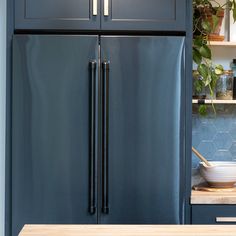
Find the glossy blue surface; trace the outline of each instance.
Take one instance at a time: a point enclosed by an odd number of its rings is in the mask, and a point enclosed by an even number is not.
[[[14,39],[13,84],[12,117],[12,236],[16,236],[24,224],[60,224],[97,223],[97,216],[89,214],[89,166],[90,154],[89,149],[90,119],[90,88],[89,65],[90,60],[98,59],[98,36],[73,36],[17,35]]]
[[[185,167],[182,152],[184,138],[181,134],[183,117],[181,111],[185,78],[184,73],[184,60],[183,56],[185,45],[185,37],[141,37],[135,36],[131,37],[123,36],[101,36],[101,54],[102,60],[110,61],[109,92],[109,192],[110,213],[102,216],[100,223],[117,224],[121,223],[174,224],[181,223],[183,198],[184,192],[180,190],[183,183],[182,174]]]

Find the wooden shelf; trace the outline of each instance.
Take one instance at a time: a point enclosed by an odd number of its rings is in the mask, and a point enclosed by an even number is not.
[[[236,47],[236,42],[221,41],[210,41],[209,44],[209,46],[221,46],[232,47]]]
[[[234,204],[235,206],[236,202],[236,191],[228,192],[230,191],[223,191],[223,190],[219,192],[210,192],[198,191],[192,190],[191,197],[191,204]]]
[[[204,101],[204,103],[199,103],[201,104],[213,104],[211,103],[216,104],[236,104],[236,100],[209,100],[211,99],[201,100],[201,98],[200,101]],[[195,99],[193,99],[192,102],[193,104],[197,104],[200,102],[198,102],[199,100]]]

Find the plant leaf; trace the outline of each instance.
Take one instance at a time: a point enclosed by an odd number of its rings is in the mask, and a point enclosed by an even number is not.
[[[203,29],[208,33],[209,33],[213,30],[212,29],[210,22],[206,20],[203,20],[201,24]]]
[[[215,15],[212,15],[212,21],[213,25],[212,32],[214,32],[219,22],[219,17]]]
[[[211,59],[211,52],[210,48],[206,45],[203,45],[199,50],[200,54],[205,58]]]
[[[207,79],[208,75],[208,67],[204,64],[200,64],[197,69],[199,73],[203,78],[203,79]]]
[[[193,39],[193,45],[200,48],[203,44],[203,42],[202,38],[198,37],[197,37]]]
[[[193,59],[195,63],[199,65],[201,63],[202,59],[202,57],[199,51],[195,48],[193,48]]]
[[[204,87],[205,87],[201,80],[199,79],[195,79],[194,82],[194,87],[197,93],[201,93],[202,92]]]
[[[232,8],[233,14],[234,23],[235,23],[236,19],[236,3],[233,9]]]
[[[206,105],[200,105],[198,110],[200,115],[205,116],[207,115],[207,109]]]
[[[216,75],[220,75],[223,74],[224,70],[223,66],[221,65],[217,65],[216,64],[215,69],[214,71]]]
[[[211,74],[211,86],[212,90],[215,90],[216,85],[217,81],[219,78],[219,76],[214,72],[216,71],[212,71]]]
[[[228,5],[230,9],[231,10],[232,10],[234,22],[235,24],[236,18],[236,1],[234,0],[230,0],[228,3]]]
[[[204,83],[205,87],[209,85],[212,81],[212,79],[211,74],[207,74],[209,75],[205,78],[203,78],[202,82]]]

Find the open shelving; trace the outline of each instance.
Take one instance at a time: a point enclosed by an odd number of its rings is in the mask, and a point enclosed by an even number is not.
[[[209,44],[209,46],[221,46],[232,47],[236,47],[236,42],[222,41],[210,41]]]
[[[236,104],[236,100],[222,100],[212,99],[214,100],[208,99],[198,99],[200,100],[196,99],[193,99],[192,102],[194,104]]]

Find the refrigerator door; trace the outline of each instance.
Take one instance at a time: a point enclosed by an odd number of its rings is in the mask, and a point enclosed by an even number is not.
[[[19,35],[14,37],[13,50],[13,63],[12,118],[12,235],[17,235],[24,224],[66,224],[97,223],[97,215],[93,208],[96,201],[96,181],[90,177],[95,175],[94,163],[95,159],[91,150],[93,143],[90,136],[94,134],[93,114],[91,98],[95,96],[92,78],[96,84],[95,62],[89,65],[90,60],[98,60],[98,36],[93,36]]]
[[[184,170],[183,135],[184,123],[184,88],[185,84],[184,65],[184,53],[185,37],[179,37],[146,36],[140,37],[104,36],[101,40],[102,81],[103,109],[102,125],[103,123],[101,162],[102,169],[101,186],[102,184],[100,223],[123,224],[175,224],[182,223],[183,190],[184,180],[182,174]]]

